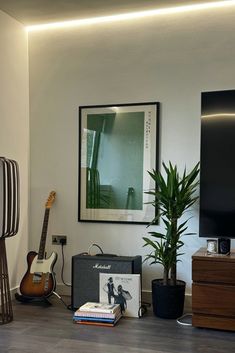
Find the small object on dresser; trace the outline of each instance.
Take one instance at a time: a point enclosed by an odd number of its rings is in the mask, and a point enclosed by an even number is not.
[[[213,239],[207,239],[207,253],[210,254],[216,254],[217,252],[217,240]]]
[[[73,319],[74,323],[80,324],[112,327],[115,326],[122,316],[121,309],[119,304],[114,304],[96,303],[88,302],[79,308],[74,314]]]
[[[219,238],[218,241],[218,253],[220,254],[229,255],[230,253],[231,244],[231,240],[228,238]]]

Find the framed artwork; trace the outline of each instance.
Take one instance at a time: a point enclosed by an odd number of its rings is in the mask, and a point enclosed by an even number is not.
[[[101,222],[136,223],[147,224],[152,221],[155,216],[155,208],[150,204],[152,196],[145,193],[155,186],[147,171],[158,168],[158,150],[159,140],[158,136],[159,108],[159,102],[149,103],[139,103],[91,106],[79,106],[79,184],[78,221]]]

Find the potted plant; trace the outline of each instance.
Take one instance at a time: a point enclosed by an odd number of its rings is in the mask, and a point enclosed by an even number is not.
[[[152,297],[154,314],[160,317],[176,319],[181,316],[183,312],[185,292],[185,282],[177,279],[177,267],[178,257],[183,254],[178,251],[184,245],[182,238],[188,228],[187,223],[189,219],[179,222],[183,214],[195,203],[198,198],[195,194],[198,183],[197,177],[199,173],[199,162],[188,174],[185,167],[181,177],[179,174],[178,169],[169,162],[168,166],[163,163],[163,167],[165,172],[165,177],[158,171],[154,170],[148,172],[155,183],[155,189],[146,192],[154,197],[152,204],[156,209],[157,215],[148,226],[156,224],[159,219],[165,224],[165,233],[153,231],[149,232],[150,237],[143,237],[144,242],[144,246],[149,246],[152,248],[150,253],[146,255],[145,260],[151,260],[150,265],[155,264],[161,264],[164,269],[164,274],[162,279],[156,279],[152,281]]]

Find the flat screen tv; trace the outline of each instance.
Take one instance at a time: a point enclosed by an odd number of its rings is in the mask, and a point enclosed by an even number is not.
[[[230,238],[235,238],[235,90],[208,92],[202,93],[201,100],[201,140],[200,193],[200,209],[199,236],[203,237]]]

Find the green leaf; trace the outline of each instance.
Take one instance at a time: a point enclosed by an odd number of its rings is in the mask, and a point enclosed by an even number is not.
[[[163,239],[165,238],[165,234],[160,233],[156,232],[149,232],[147,233],[154,237],[158,238]]]
[[[187,224],[189,218],[178,225],[179,220],[183,214],[189,210],[198,199],[195,193],[198,187],[199,163],[189,172],[184,168],[182,175],[179,174],[177,166],[172,164],[169,160],[169,164],[162,163],[163,170],[163,174],[157,170],[147,171],[155,183],[155,188],[146,192],[154,199],[149,203],[155,207],[157,215],[148,226],[156,224],[159,219],[161,219],[165,227],[165,232],[160,231],[152,231],[148,233],[150,238],[144,237],[145,244],[142,246],[150,246],[151,252],[144,258],[151,260],[151,264],[155,263],[162,264],[167,271],[172,270],[174,273],[174,269],[179,256],[184,254],[178,251],[184,244],[180,237],[186,235],[195,234],[193,233],[186,233],[188,227]]]

